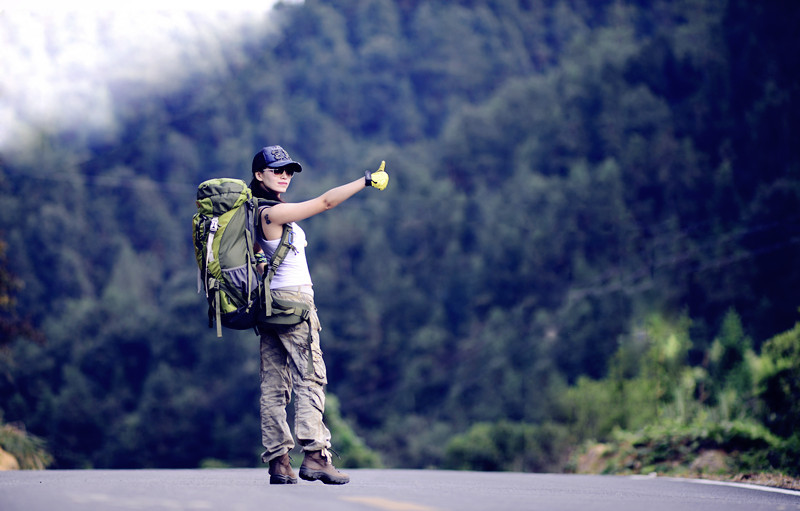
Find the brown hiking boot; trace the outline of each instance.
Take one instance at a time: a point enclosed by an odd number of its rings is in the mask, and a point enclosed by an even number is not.
[[[318,451],[306,452],[299,472],[300,478],[310,481],[320,480],[325,484],[346,484],[350,480],[348,475],[337,470],[332,464],[330,460],[330,456],[327,451]]]
[[[270,460],[269,464],[270,484],[297,484],[298,480],[296,474],[293,470],[288,453]]]

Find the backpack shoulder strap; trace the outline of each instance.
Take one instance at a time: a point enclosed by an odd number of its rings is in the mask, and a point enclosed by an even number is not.
[[[293,227],[288,223],[283,226],[282,236],[279,243],[268,264],[267,281],[271,282],[272,278],[280,265],[283,261],[290,250],[294,249],[293,242]]]
[[[263,294],[263,309],[266,316],[272,315],[272,300],[270,290],[270,284],[278,268],[285,258],[290,249],[294,249],[293,243],[293,232],[291,224],[284,224],[283,229],[282,236],[279,244],[272,256],[267,266],[267,270],[264,276],[264,285],[262,286]]]
[[[293,230],[291,224],[288,223],[283,225],[282,235],[278,246],[269,261],[265,275],[264,280],[269,283],[272,279],[277,269],[283,261],[290,250],[294,250],[293,239]],[[261,233],[261,213],[264,208],[278,204],[280,202],[266,199],[257,198],[257,204],[256,227],[264,238],[263,233]]]

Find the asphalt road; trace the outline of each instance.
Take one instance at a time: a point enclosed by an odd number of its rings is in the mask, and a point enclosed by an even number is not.
[[[527,510],[674,511],[691,510],[714,511],[800,510],[800,492],[747,485],[722,485],[667,478],[643,477],[402,470],[348,470],[352,482],[343,486],[329,486],[301,481],[296,485],[270,486],[264,469],[222,469],[218,470],[131,470],[29,471],[0,472],[0,511],[210,510],[231,511],[260,510],[379,511],[501,511]]]

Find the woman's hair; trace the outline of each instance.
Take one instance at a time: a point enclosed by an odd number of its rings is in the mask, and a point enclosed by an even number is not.
[[[254,177],[249,185],[253,196],[259,198],[271,200],[280,202],[284,202],[282,198],[273,190],[265,186],[261,186],[259,181]]]

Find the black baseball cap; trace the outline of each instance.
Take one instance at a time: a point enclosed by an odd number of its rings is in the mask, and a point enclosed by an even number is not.
[[[297,173],[302,171],[301,165],[291,159],[288,153],[279,145],[265,146],[255,155],[252,164],[252,173],[263,171],[266,167],[273,169],[278,168],[287,167]]]

